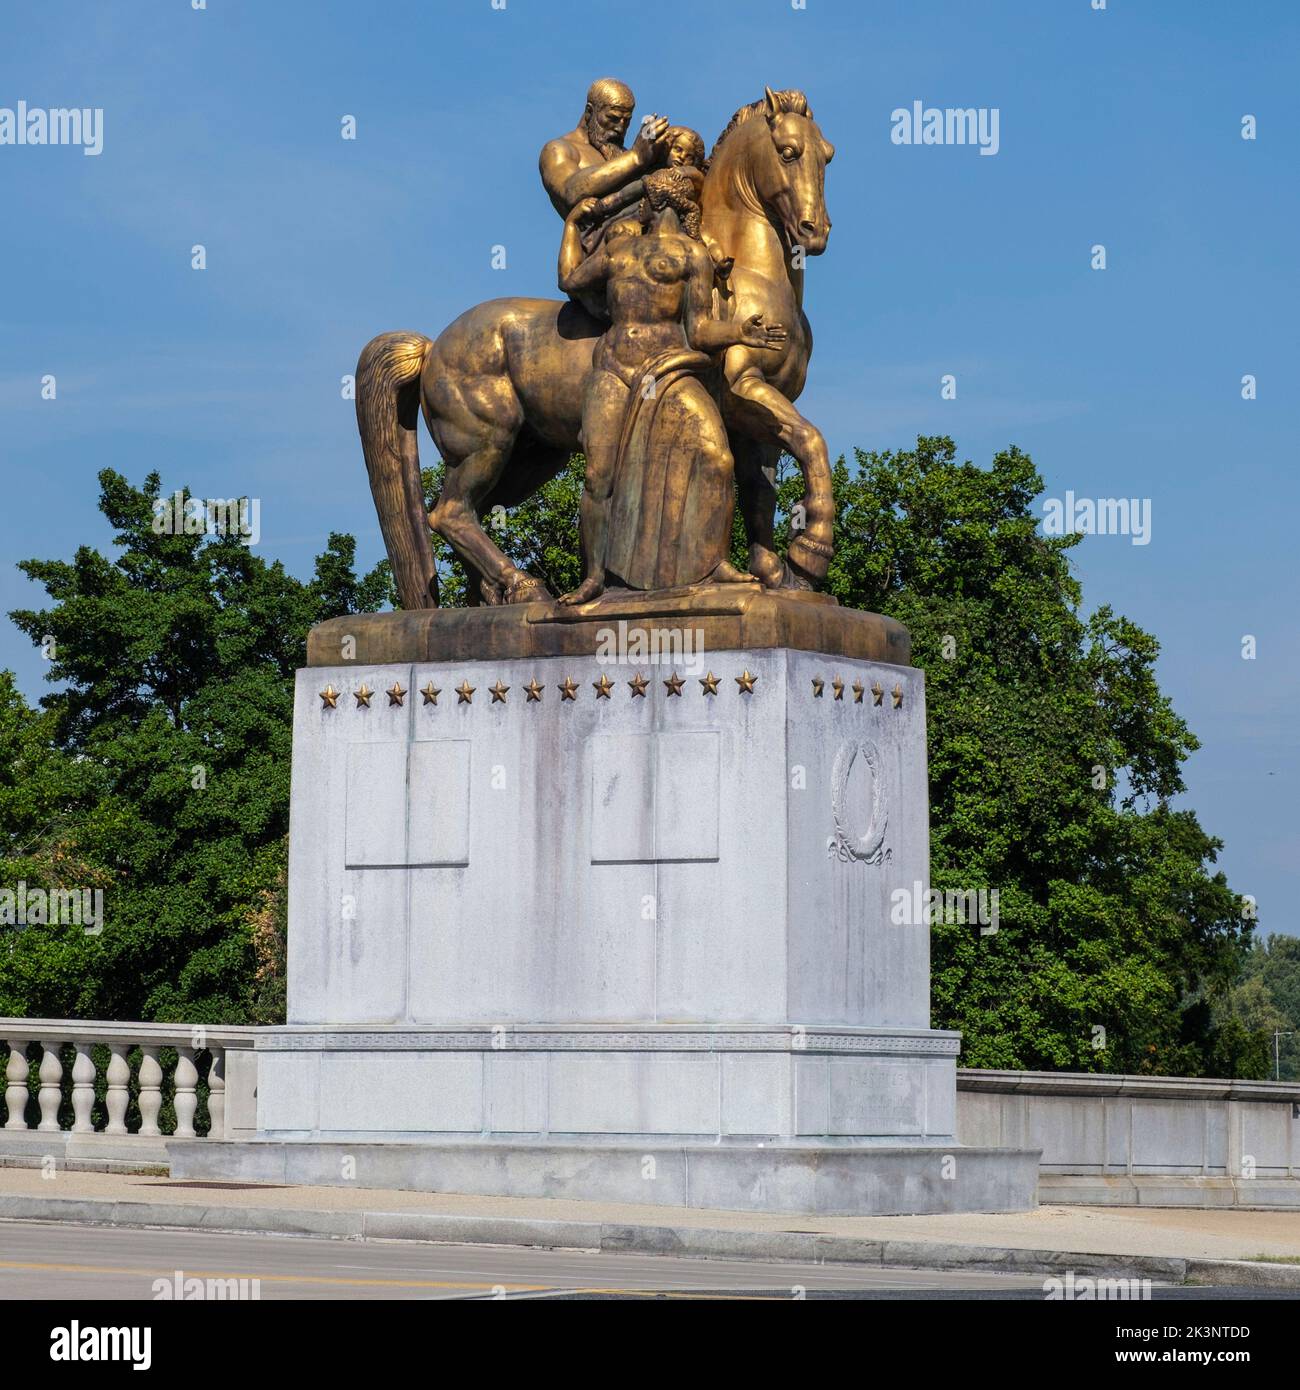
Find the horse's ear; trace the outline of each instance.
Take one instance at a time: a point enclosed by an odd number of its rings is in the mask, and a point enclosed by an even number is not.
[[[782,113],[783,108],[779,99],[769,86],[765,86],[766,118],[770,123]]]

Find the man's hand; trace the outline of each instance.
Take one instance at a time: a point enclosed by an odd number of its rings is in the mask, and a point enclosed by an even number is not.
[[[595,213],[599,205],[599,200],[593,197],[586,197],[579,200],[571,209],[566,219],[567,223],[578,223],[591,218]]]
[[[788,335],[785,326],[779,323],[764,324],[762,313],[756,313],[744,322],[742,329],[742,340],[745,346],[760,348],[778,349],[785,344]]]
[[[663,142],[670,125],[667,118],[655,114],[647,117],[643,122],[638,135],[632,147],[642,168],[648,167],[656,161],[662,153]]]

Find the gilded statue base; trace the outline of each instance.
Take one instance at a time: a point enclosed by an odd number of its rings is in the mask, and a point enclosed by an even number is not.
[[[343,616],[315,626],[307,639],[308,667],[555,657],[585,657],[608,654],[611,641],[626,645],[638,640],[666,653],[678,642],[691,652],[782,648],[899,666],[910,666],[910,637],[905,627],[889,617],[844,608],[828,595],[800,590],[766,590],[755,584],[718,584],[647,593],[617,588],[586,604],[569,608],[553,600],[462,609],[441,608]]]

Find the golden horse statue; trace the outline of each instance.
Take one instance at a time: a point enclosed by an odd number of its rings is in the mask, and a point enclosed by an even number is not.
[[[521,502],[559,472],[580,446],[581,408],[593,351],[607,325],[571,300],[504,298],[484,302],[461,315],[435,340],[411,331],[382,334],[367,344],[358,362],[356,408],[369,479],[401,604],[406,609],[437,607],[439,590],[428,528],[447,539],[470,571],[472,599],[511,604],[549,596],[541,582],[513,565],[479,523],[489,509]],[[701,195],[703,233],[734,259],[719,316],[787,325],[788,333],[780,348],[733,345],[722,355],[723,411],[748,540],[750,571],[769,588],[812,588],[824,577],[832,552],[833,507],[829,458],[823,435],[791,404],[802,392],[812,347],[812,332],[802,307],[804,258],[824,252],[830,228],[824,197],[824,171],[833,154],[802,92],[767,90],[763,98],[739,109],[715,143]],[[774,551],[775,467],[783,449],[795,457],[805,481],[800,522],[784,559]],[[421,413],[446,465],[444,487],[431,512],[425,513],[418,454],[418,418]]]

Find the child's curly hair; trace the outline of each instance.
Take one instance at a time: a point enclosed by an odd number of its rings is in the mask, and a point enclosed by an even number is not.
[[[701,240],[702,211],[696,199],[696,187],[691,178],[674,166],[647,173],[643,178],[644,197],[639,210],[642,224],[648,224],[653,213],[670,207],[678,213],[683,231],[695,240]]]

